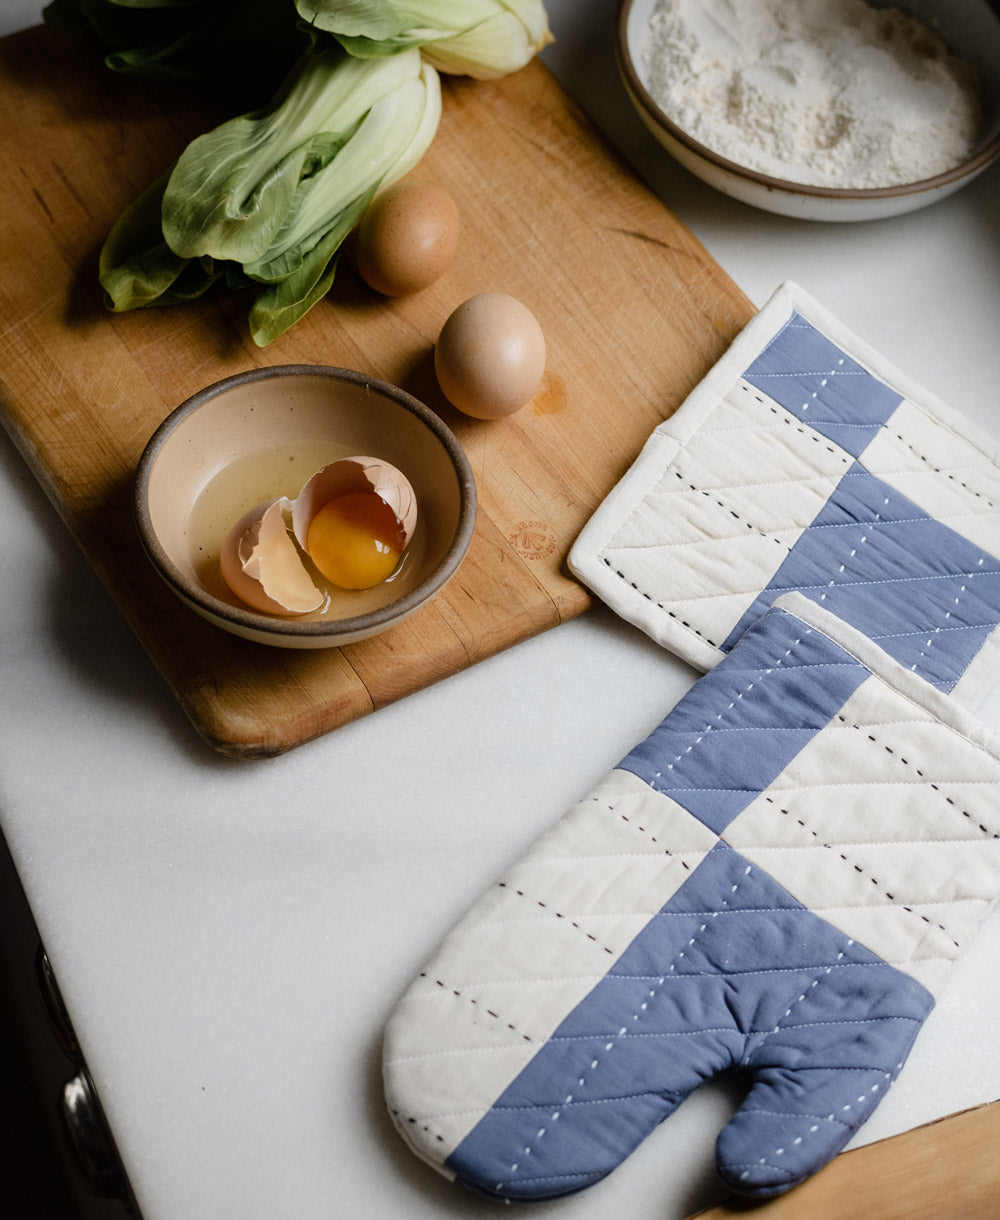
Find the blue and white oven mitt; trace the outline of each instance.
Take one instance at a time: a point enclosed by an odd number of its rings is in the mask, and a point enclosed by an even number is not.
[[[750,1090],[717,1141],[717,1169],[726,1186],[755,1197],[779,1194],[807,1177],[835,1155],[886,1094],[961,949],[1000,893],[1000,748],[996,737],[960,705],[820,605],[793,592],[778,599],[594,791],[559,820],[472,908],[406,992],[388,1021],[384,1052],[385,1089],[394,1122],[414,1152],[451,1179],[486,1195],[515,1201],[568,1195],[606,1176],[703,1081],[729,1068],[745,1075]],[[817,477],[806,484],[826,498],[826,484]]]
[[[779,594],[798,589],[862,631],[903,664],[971,709],[978,708],[1000,679],[1000,471],[996,442],[889,364],[794,284],[781,287],[681,407],[652,433],[635,462],[584,528],[568,556],[572,572],[617,613],[699,669],[710,669]]]

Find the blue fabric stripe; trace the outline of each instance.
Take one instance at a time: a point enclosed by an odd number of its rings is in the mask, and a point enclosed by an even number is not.
[[[754,1160],[787,1144],[789,1178],[817,1167],[842,1146],[878,1100],[880,1091],[871,1092],[867,1109],[856,1104],[859,1093],[895,1075],[933,1001],[926,989],[811,913],[739,853],[720,843],[624,952],[608,974],[568,1016],[445,1163],[463,1184],[492,1195],[523,1199],[550,1197],[579,1190],[612,1171],[698,1084],[724,1069],[740,1064],[776,1095],[778,1115],[751,1113],[732,1132],[738,1157],[742,1141],[754,1149]]]
[[[813,523],[805,530],[768,585],[738,621],[722,647],[727,652],[780,594],[793,589],[802,591],[881,645],[890,655],[940,689],[950,690],[1000,621],[1000,562],[924,511],[856,463],[842,479]]]
[[[816,431],[834,441],[855,457],[860,456],[875,434],[902,401],[902,396],[850,358],[841,349],[795,312],[790,319],[744,373],[745,380],[758,388]]]
[[[738,650],[729,654],[691,688],[660,726],[619,765],[674,799],[716,833],[721,833],[831,718],[868,674],[866,669],[821,633],[812,631],[791,615],[772,611],[745,633]]]

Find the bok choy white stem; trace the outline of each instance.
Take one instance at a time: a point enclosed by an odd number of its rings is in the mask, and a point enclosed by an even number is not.
[[[301,15],[312,27],[332,33],[355,56],[381,56],[403,47],[420,46],[427,60],[441,71],[484,79],[495,79],[523,67],[552,40],[543,0],[294,0]]]
[[[384,161],[370,134],[372,110],[408,83],[421,81],[421,59],[418,50],[403,51],[379,60],[356,60],[333,41],[308,55],[276,103],[266,111],[237,117],[194,139],[183,152],[171,174],[163,200],[163,232],[168,245],[181,257],[207,256],[247,263],[263,258],[301,192],[313,193],[318,180],[317,157],[325,166],[354,146],[349,158],[358,166],[368,150],[373,163]],[[371,185],[371,174],[340,180],[337,211]],[[399,133],[379,132],[399,146],[417,134],[419,124],[407,123]],[[440,114],[439,88],[436,114]]]

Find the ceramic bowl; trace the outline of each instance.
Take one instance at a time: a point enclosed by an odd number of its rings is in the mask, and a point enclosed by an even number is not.
[[[710,150],[673,122],[659,107],[648,89],[647,49],[649,44],[649,24],[657,0],[623,0],[619,7],[616,46],[618,66],[628,94],[639,115],[654,137],[682,166],[713,187],[738,200],[767,211],[797,218],[825,221],[856,221],[877,219],[914,211],[946,197],[975,178],[1000,155],[1000,16],[989,0],[898,0],[894,5],[940,31],[950,49],[978,70],[983,96],[983,123],[980,138],[970,158],[946,173],[903,185],[874,189],[838,189],[801,184],[751,170]]]
[[[177,407],[151,436],[138,465],[134,487],[135,520],[145,552],[169,589],[198,614],[228,632],[266,645],[302,649],[332,648],[367,638],[401,623],[439,592],[460,564],[472,538],[476,509],[475,483],[467,458],[451,431],[430,409],[399,388],[353,371],[326,366],[287,365],[252,370],[211,384]],[[397,576],[370,590],[336,593],[327,609],[289,619],[253,611],[230,593],[219,573],[219,549],[230,528],[249,508],[284,495],[294,498],[312,473],[338,458],[362,455],[384,459],[401,470],[413,486],[418,504],[418,523]]]

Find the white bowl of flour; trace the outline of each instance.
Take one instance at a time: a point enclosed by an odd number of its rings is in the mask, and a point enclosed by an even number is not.
[[[617,56],[625,88],[646,126],[680,164],[714,187],[757,208],[804,219],[842,221],[877,219],[921,208],[959,189],[1000,156],[1000,15],[986,0],[709,0],[624,0],[619,11]]]

